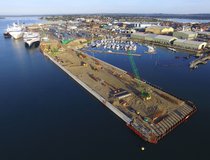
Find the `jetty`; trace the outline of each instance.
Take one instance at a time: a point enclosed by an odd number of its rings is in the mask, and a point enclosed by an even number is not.
[[[123,55],[128,56],[128,53],[124,52],[119,52],[113,51],[109,50],[111,51],[99,50],[86,49],[82,49],[81,51],[88,52],[97,53],[106,54],[110,54]],[[138,57],[142,55],[138,53],[130,53],[129,55],[135,56],[139,56]]]
[[[197,68],[199,64],[207,64],[207,61],[210,60],[210,55],[207,55],[203,56],[197,59],[190,63],[190,68],[193,69]]]

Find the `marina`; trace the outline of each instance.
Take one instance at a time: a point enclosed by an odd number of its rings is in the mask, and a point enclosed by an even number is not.
[[[118,50],[131,51],[136,51],[137,48],[136,43],[135,45],[133,41],[130,41],[121,40],[117,40],[113,38],[109,39],[104,39],[94,42],[92,42],[90,46],[93,47],[91,48],[97,47],[95,48],[102,47],[105,49],[107,48],[108,49]]]
[[[122,52],[118,52],[107,50],[109,51],[104,50],[100,50],[86,49],[82,49],[82,51],[87,52],[97,53],[106,54],[110,54],[123,55],[128,56],[128,53]],[[129,55],[136,56],[141,56],[141,54],[139,53],[132,53]]]

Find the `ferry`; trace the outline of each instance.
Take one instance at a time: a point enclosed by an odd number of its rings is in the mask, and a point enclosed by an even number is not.
[[[30,48],[34,44],[38,46],[40,42],[41,38],[40,39],[40,34],[35,32],[34,33],[30,32],[25,32],[23,38],[24,38],[25,46]]]
[[[8,26],[7,30],[7,34],[8,33],[15,39],[19,39],[23,37],[24,33],[24,27],[21,25],[15,23],[14,22],[12,26]]]

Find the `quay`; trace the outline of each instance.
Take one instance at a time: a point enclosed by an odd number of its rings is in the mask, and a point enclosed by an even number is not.
[[[206,64],[209,59],[210,61],[210,55],[206,55],[206,56],[201,57],[197,59],[190,63],[190,68],[193,69],[197,68],[199,64]]]
[[[124,121],[127,123],[130,123],[131,121],[131,119],[129,118],[119,110],[117,109],[111,104],[102,97],[92,89],[83,82],[70,72],[64,67],[62,65],[52,58],[47,54],[43,52],[42,52],[44,55],[45,56],[48,58],[62,70],[78,83],[90,93],[95,97],[113,112]]]
[[[150,83],[136,78],[129,73],[89,55],[78,49],[73,49],[68,46],[63,46],[60,52],[55,53],[51,51],[53,47],[51,45],[57,44],[59,47],[61,43],[53,39],[51,42],[41,42],[40,47],[41,52],[67,74],[101,102],[114,113],[125,122],[128,127],[136,134],[149,143],[156,143],[195,113],[197,108],[191,103],[174,96],[151,84]]]
[[[113,51],[112,52],[101,50],[95,50],[87,49],[83,49],[80,51],[89,52],[97,53],[108,54],[113,54],[122,55],[129,56],[129,55],[134,56],[141,56],[141,54],[135,53],[131,53],[128,55],[128,53],[123,52],[119,52]]]

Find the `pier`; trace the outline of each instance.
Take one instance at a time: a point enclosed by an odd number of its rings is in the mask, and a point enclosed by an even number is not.
[[[199,64],[206,64],[209,59],[210,61],[210,55],[206,55],[206,56],[201,57],[197,59],[190,63],[190,68],[193,69],[197,68]]]
[[[123,55],[128,56],[128,53],[124,52],[119,52],[111,51],[97,50],[83,49],[82,50],[82,51],[87,52],[99,53],[104,54],[110,54]],[[130,53],[130,55],[134,56],[138,56],[138,57],[142,55],[138,53]]]

